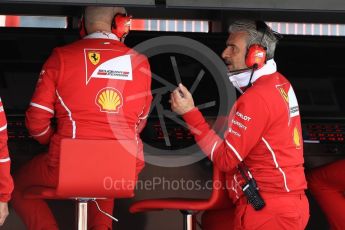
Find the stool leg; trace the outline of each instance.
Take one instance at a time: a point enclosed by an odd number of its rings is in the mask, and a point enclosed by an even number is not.
[[[183,230],[195,230],[195,218],[192,212],[187,211],[184,210],[180,212],[183,214]]]
[[[78,200],[78,220],[77,218],[78,228],[76,229],[81,230],[87,230],[87,217],[88,201],[86,200]]]

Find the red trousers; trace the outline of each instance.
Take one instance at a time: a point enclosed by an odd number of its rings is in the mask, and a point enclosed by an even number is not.
[[[246,198],[242,198],[232,209],[206,211],[202,217],[202,222],[203,230],[283,230],[304,230],[309,219],[309,204],[305,195],[280,195],[261,193],[261,194],[265,201],[266,205],[261,211],[255,211],[249,203],[247,205]]]
[[[58,173],[58,168],[50,166],[47,162],[48,160],[48,154],[40,154],[21,168],[14,178],[15,184],[15,188],[12,195],[12,204],[16,212],[22,219],[28,230],[55,230],[59,229],[55,219],[50,209],[45,201],[41,199],[25,199],[23,196],[23,191],[31,186],[38,185],[53,187],[57,187]],[[110,218],[99,212],[94,202],[90,202],[88,210],[88,223],[89,229],[96,230],[105,230],[112,229],[112,221]],[[112,200],[98,200],[101,209],[108,213],[112,214],[114,201]]]
[[[314,169],[307,174],[308,186],[313,196],[316,200],[325,214],[327,218],[332,230],[345,230],[345,160],[341,160],[336,162]]]

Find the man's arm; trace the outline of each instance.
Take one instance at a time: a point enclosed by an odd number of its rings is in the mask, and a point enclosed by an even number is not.
[[[260,97],[256,97],[256,100],[252,100],[251,95],[242,95],[233,108],[229,117],[228,128],[224,135],[225,139],[221,139],[209,126],[201,113],[194,105],[192,97],[188,91],[184,86],[181,86],[172,93],[171,102],[173,111],[174,111],[181,115],[188,125],[196,141],[205,154],[210,158],[219,169],[225,172],[229,171],[236,167],[248,154],[260,139],[268,118],[268,111],[264,102]]]
[[[142,92],[138,93],[144,97],[145,97],[145,103],[143,109],[138,118],[137,129],[137,134],[139,135],[145,127],[150,110],[152,98],[151,89],[151,75],[150,66],[148,61],[147,58],[142,55],[141,54],[137,60],[138,66],[135,67],[136,74],[138,74],[138,79],[140,79],[146,86],[144,92]],[[142,142],[139,142],[138,149],[138,153],[136,167],[136,172],[137,174],[143,169],[145,164],[144,160],[143,151],[143,146]]]
[[[148,61],[146,57],[145,59],[139,66],[138,70],[139,72],[146,81],[145,81],[147,84],[145,95],[146,95],[146,100],[145,105],[141,114],[139,118],[138,131],[140,133],[142,131],[146,124],[148,115],[149,115],[152,100],[151,87],[151,80],[152,82],[150,66]]]
[[[54,131],[51,125],[51,118],[54,117],[54,106],[56,99],[56,86],[58,77],[60,73],[60,62],[61,64],[59,53],[55,50],[46,62],[43,67],[41,72],[29,107],[26,113],[26,125],[28,129],[31,136],[35,139],[42,144],[48,144],[52,135]]]
[[[223,171],[228,171],[236,167],[238,163],[242,162],[245,159],[252,149],[261,140],[269,118],[269,112],[266,103],[259,95],[253,94],[243,94],[233,107],[228,122],[228,128],[224,134],[224,140],[217,144],[214,142],[210,144],[213,145],[213,152],[210,156],[211,160]]]

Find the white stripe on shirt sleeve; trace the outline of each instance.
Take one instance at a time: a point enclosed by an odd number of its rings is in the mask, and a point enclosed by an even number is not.
[[[7,128],[7,124],[3,125],[5,126],[0,127],[0,132],[5,130]]]
[[[212,162],[213,160],[213,154],[218,141],[216,141],[213,146],[211,151],[211,155],[210,156]]]
[[[35,103],[31,102],[30,105],[34,107],[39,108],[43,110],[47,111],[53,114],[54,114],[54,111],[51,109],[45,106]]]
[[[239,160],[240,161],[242,162],[244,160],[242,158],[235,148],[225,139],[226,143],[231,149],[235,154]]]
[[[290,192],[290,189],[288,188],[286,176],[285,172],[282,170],[277,161],[276,156],[273,150],[269,144],[265,139],[265,138],[262,137],[262,139],[266,146],[270,152],[272,156],[274,163],[276,167],[280,172],[282,174],[285,188],[287,192]]]
[[[32,133],[31,136],[36,137],[42,136],[47,133],[50,128],[50,126],[48,126],[44,131],[38,134],[33,135]]]
[[[8,157],[7,158],[1,159],[0,158],[0,163],[3,163],[11,161],[10,160],[10,158]]]
[[[65,109],[67,112],[70,120],[72,124],[72,139],[75,139],[76,137],[76,123],[72,116],[72,112],[71,111],[64,102],[62,98],[60,96],[57,90],[56,89],[56,93],[61,104]]]

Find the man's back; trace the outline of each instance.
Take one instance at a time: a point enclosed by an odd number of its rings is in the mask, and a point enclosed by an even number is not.
[[[64,136],[71,136],[72,124],[70,117],[75,121],[75,136],[79,138],[108,138],[113,136],[117,139],[133,139],[136,131],[135,127],[146,106],[146,101],[150,94],[150,77],[148,64],[146,58],[135,53],[120,42],[114,40],[94,39],[85,39],[56,50],[61,58],[63,69],[58,81],[56,89],[59,97],[55,106],[56,111],[55,115],[61,128],[58,130],[58,134]]]
[[[151,98],[150,88],[151,78],[149,66],[147,59],[128,48],[116,39],[107,39],[110,34],[100,33],[94,33],[90,38],[86,38],[63,47],[56,48],[44,66],[33,97],[31,102],[31,106],[27,112],[27,123],[29,130],[42,129],[46,126],[47,116],[54,115],[57,119],[57,129],[51,140],[50,151],[53,159],[58,160],[59,144],[61,138],[100,139],[138,139],[139,127],[140,120],[146,117],[149,110]]]
[[[43,67],[29,108],[26,113],[26,125],[33,138],[43,144],[49,144],[49,151],[36,156],[19,170],[16,177],[16,188],[13,194],[13,206],[21,217],[28,229],[34,230],[39,229],[58,229],[58,225],[44,199],[25,199],[23,195],[25,190],[33,185],[56,187],[58,183],[60,145],[62,138],[73,139],[128,139],[136,144],[136,176],[144,166],[142,144],[139,135],[149,111],[152,97],[150,91],[151,76],[148,62],[146,58],[133,52],[120,42],[124,38],[115,36],[112,24],[117,13],[126,13],[125,9],[120,7],[101,7],[91,6],[85,8],[85,31],[88,35],[81,40],[63,47],[56,48]],[[89,219],[88,228],[93,229],[112,229],[112,220],[102,213],[113,213],[113,199],[100,200],[97,205],[90,205],[88,212]],[[51,124],[52,118],[56,118],[57,127]],[[107,161],[108,167],[112,168],[113,162]],[[103,165],[94,164],[95,170]],[[117,149],[112,149],[115,157]]]

